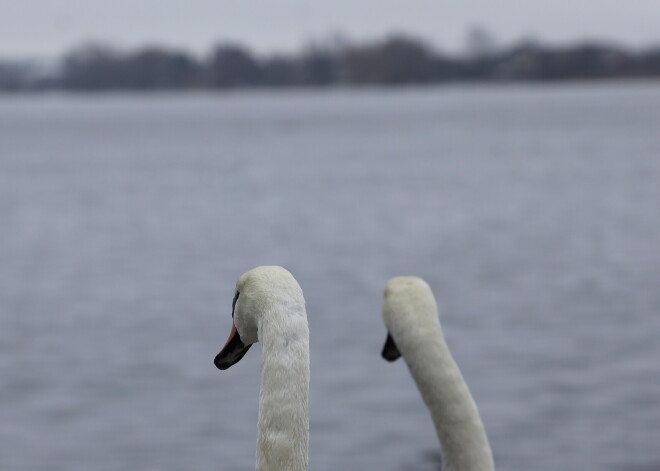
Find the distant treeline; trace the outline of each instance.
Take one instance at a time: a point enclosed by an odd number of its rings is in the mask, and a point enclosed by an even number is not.
[[[184,51],[153,47],[123,53],[107,46],[87,45],[69,52],[57,65],[46,69],[25,63],[0,62],[0,90],[140,90],[223,89],[243,87],[277,87],[351,85],[390,85],[477,81],[549,81],[558,80],[660,77],[660,46],[638,53],[621,47],[597,43],[584,43],[562,48],[552,47],[529,41],[504,49],[491,47],[486,38],[477,33],[472,50],[463,56],[452,56],[437,52],[421,40],[409,36],[397,35],[367,43],[336,44],[329,46],[313,46],[298,54],[260,57],[238,44],[219,44],[203,61]]]

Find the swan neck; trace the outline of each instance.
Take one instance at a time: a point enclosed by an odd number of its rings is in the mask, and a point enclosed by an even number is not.
[[[446,343],[440,325],[436,321],[436,325],[425,330],[424,338],[408,338],[396,339],[397,345],[401,342],[400,349],[423,398],[429,410],[442,448],[443,460],[443,471],[493,471],[494,467],[491,449],[476,405],[457,365],[454,360]]]
[[[309,435],[308,412],[309,372],[309,332],[303,299],[293,299],[272,308],[262,316],[258,329],[262,352],[261,388],[258,426],[257,471],[277,471],[281,470],[308,471],[308,447]]]

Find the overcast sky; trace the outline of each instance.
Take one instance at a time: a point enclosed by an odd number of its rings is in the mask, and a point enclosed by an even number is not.
[[[55,56],[85,40],[102,40],[125,47],[156,43],[171,46],[182,46],[198,53],[206,52],[210,45],[219,40],[234,40],[250,46],[258,52],[293,51],[311,39],[328,37],[335,33],[357,40],[376,37],[394,31],[409,33],[426,38],[436,47],[451,51],[461,50],[467,29],[474,25],[484,25],[503,45],[520,38],[533,36],[544,41],[559,43],[588,38],[614,40],[634,47],[660,43],[660,0],[324,0],[195,0],[186,2],[179,0],[6,0],[0,10],[0,57]]]

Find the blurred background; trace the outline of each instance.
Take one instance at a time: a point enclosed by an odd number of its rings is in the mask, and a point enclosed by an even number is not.
[[[367,0],[318,3],[296,0],[183,4],[171,1],[34,1],[4,5],[0,21],[0,464],[1,470],[241,470],[254,468],[260,353],[256,347],[237,366],[219,373],[211,362],[229,333],[235,279],[254,265],[282,264],[296,276],[305,293],[311,332],[311,469],[438,470],[439,448],[431,421],[403,362],[388,365],[379,356],[386,335],[380,313],[384,283],[394,275],[424,276],[436,293],[446,337],[480,408],[500,470],[660,470],[660,46],[659,2],[598,0],[539,2],[473,0],[466,2]]]

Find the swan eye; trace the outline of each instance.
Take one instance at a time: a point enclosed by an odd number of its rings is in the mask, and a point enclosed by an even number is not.
[[[232,320],[234,317],[235,306],[240,294],[238,291],[237,291],[233,299],[232,304]]]

